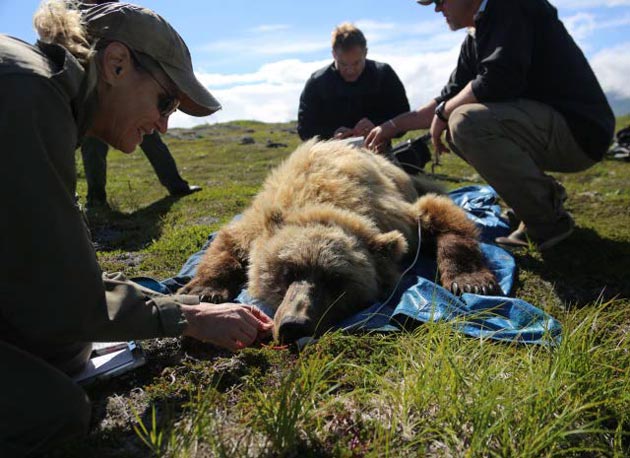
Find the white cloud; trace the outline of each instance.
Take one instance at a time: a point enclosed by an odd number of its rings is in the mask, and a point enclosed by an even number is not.
[[[580,12],[574,15],[564,18],[563,21],[568,31],[577,41],[584,40],[596,32],[607,29],[621,28],[630,26],[630,14],[626,14],[611,18],[604,19],[597,17],[593,14],[584,12]]]
[[[394,42],[397,45],[403,42],[413,41],[417,52],[423,49],[443,50],[451,47],[453,42],[461,42],[463,35],[450,33],[446,28],[444,19],[440,16],[430,20],[417,22],[401,23],[382,22],[368,19],[363,19],[356,21],[355,25],[363,31],[368,41],[368,47],[372,50],[377,45],[381,45]]]
[[[606,7],[630,6],[630,0],[557,0],[550,2],[555,6],[561,9],[565,8],[568,9],[578,9],[585,8]]]
[[[197,73],[198,79],[209,89],[222,105],[223,109],[209,117],[203,118],[194,118],[177,111],[171,118],[169,123],[171,127],[190,127],[204,123],[226,122],[233,120],[252,119],[267,122],[283,122],[296,119],[299,96],[307,79],[314,71],[330,62],[330,59],[310,62],[304,62],[294,59],[275,62],[261,66],[256,72],[244,74],[211,74]]]
[[[285,122],[296,118],[297,106],[303,84],[289,84],[277,85],[266,83],[248,85],[238,86],[224,90],[213,91],[213,95],[222,103],[223,109],[206,118],[196,118],[177,112],[170,120],[170,127],[191,127],[205,123],[227,122],[233,120],[257,120],[265,122]]]
[[[411,59],[408,54],[397,54],[387,59],[383,56],[375,55],[376,60],[387,61],[395,70],[406,88],[408,98],[412,109],[418,108],[425,103],[438,95],[455,67],[459,51],[459,45],[448,50],[441,52],[432,52],[418,53]]]
[[[292,27],[286,24],[267,24],[265,25],[260,25],[250,30],[254,32],[265,33],[277,32],[282,30],[286,30],[291,28]]]
[[[630,85],[628,85],[628,75],[630,75],[630,42],[626,42],[617,46],[601,51],[595,55],[591,61],[591,64],[605,92],[612,93],[621,98],[626,98],[630,99]]]
[[[329,59],[315,62],[305,63],[297,59],[289,59],[262,65],[257,71],[252,73],[236,74],[198,73],[197,76],[200,81],[209,88],[219,88],[222,86],[232,86],[246,84],[253,84],[266,82],[272,84],[298,83],[303,84],[310,74],[318,68],[324,65]]]
[[[395,23],[389,22],[383,22],[375,20],[369,19],[361,19],[355,22],[356,27],[362,30],[366,36],[372,32],[376,30],[395,30],[399,26]]]
[[[259,26],[236,38],[213,41],[197,47],[196,50],[206,54],[213,54],[215,59],[222,55],[239,56],[296,56],[320,52],[328,52],[330,48],[330,31],[314,32],[302,35],[294,33],[285,33],[292,27],[283,25],[264,25]],[[446,31],[443,19],[437,18],[432,20],[405,24],[378,21],[369,19],[356,20],[355,25],[361,29],[368,39],[368,46],[372,51],[377,44],[396,43],[415,40],[416,52],[426,49],[437,50],[449,49],[454,41],[461,42],[461,35]]]
[[[583,40],[594,32],[598,26],[594,15],[589,13],[581,12],[563,19],[564,24],[569,32],[573,37],[577,41]]]
[[[253,36],[232,40],[224,40],[208,43],[199,47],[198,50],[203,52],[232,54],[238,56],[255,54],[267,56],[276,55],[296,55],[317,51],[321,51],[330,47],[329,43],[325,40],[303,38],[293,39],[287,39],[287,37],[281,34],[267,36],[266,40],[262,41],[260,36]]]

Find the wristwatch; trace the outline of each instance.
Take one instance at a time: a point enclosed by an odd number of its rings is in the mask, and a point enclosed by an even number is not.
[[[448,122],[448,118],[445,116],[444,111],[446,103],[446,101],[443,101],[439,103],[435,109],[434,114],[442,121],[446,123]]]

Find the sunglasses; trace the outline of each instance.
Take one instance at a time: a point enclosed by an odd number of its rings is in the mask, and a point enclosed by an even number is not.
[[[158,97],[158,102],[157,106],[161,117],[167,118],[175,112],[178,108],[180,104],[180,101],[177,96],[171,93],[151,72],[147,71],[147,72],[162,89],[164,91]]]
[[[435,3],[436,6],[440,6],[443,4],[444,0],[433,0],[432,3]],[[423,0],[424,1],[418,0],[417,0],[417,3],[421,5],[425,6],[428,4]]]
[[[156,82],[163,92],[158,97],[158,102],[157,107],[161,117],[167,118],[173,114],[177,110],[180,105],[180,99],[174,94],[157,78],[156,73],[162,73],[163,71],[158,68],[158,64],[152,62],[148,56],[140,57],[137,53],[132,51],[132,54],[137,65],[141,68]]]

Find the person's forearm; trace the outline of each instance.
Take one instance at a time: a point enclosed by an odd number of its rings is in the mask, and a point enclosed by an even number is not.
[[[472,89],[472,82],[469,82],[456,96],[446,102],[443,113],[447,119],[448,119],[453,111],[460,106],[473,103],[477,103],[478,101]]]
[[[396,133],[422,129],[427,129],[430,127],[436,105],[435,100],[431,100],[421,108],[398,115],[390,121],[386,122],[396,129]]]
[[[364,145],[368,148],[377,151],[383,149],[387,142],[401,133],[421,129],[428,129],[431,125],[435,108],[437,104],[435,100],[432,100],[418,110],[406,112],[384,122],[372,130],[365,139]]]
[[[93,336],[92,340],[110,340],[143,339],[157,337],[175,337],[181,335],[187,323],[181,309],[183,305],[191,305],[199,304],[200,298],[195,295],[162,295],[142,287],[136,283],[127,279],[123,273],[103,273],[102,278],[105,294],[107,313],[94,318],[86,332]]]
[[[402,114],[392,120],[399,131],[404,131],[422,129],[428,129],[431,125],[437,103],[435,100],[432,100],[417,110]],[[477,103],[478,101],[472,89],[472,82],[470,82],[455,96],[446,102],[444,113],[447,119],[453,111],[460,106],[472,103]]]

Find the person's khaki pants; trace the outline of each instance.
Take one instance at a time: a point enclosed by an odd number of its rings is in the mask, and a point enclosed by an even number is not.
[[[49,450],[62,443],[87,434],[91,410],[89,401],[84,391],[65,374],[42,359],[0,340],[0,428],[0,457],[15,458],[33,456]]]
[[[534,239],[544,240],[554,233],[555,226],[566,214],[562,204],[564,193],[562,186],[543,172],[575,172],[582,171],[594,165],[595,161],[586,155],[575,141],[563,116],[549,106],[532,100],[520,99],[507,103],[477,103],[464,105],[454,110],[449,119],[449,127],[453,149],[465,160],[488,182],[526,225],[530,236]]]

